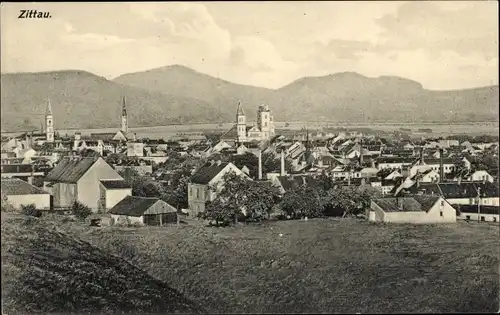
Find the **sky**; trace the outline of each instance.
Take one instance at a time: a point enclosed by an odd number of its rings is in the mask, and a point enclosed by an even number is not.
[[[498,84],[498,1],[426,1],[406,2],[388,1],[284,2],[247,2],[55,3],[1,3],[1,73],[46,71],[72,69],[84,70],[110,79],[124,74],[177,64],[236,83],[273,88],[278,88],[304,76],[319,76],[348,71],[371,77],[386,75],[403,77],[420,82],[425,88],[433,90],[450,90]],[[22,9],[50,12],[51,19],[18,19]]]

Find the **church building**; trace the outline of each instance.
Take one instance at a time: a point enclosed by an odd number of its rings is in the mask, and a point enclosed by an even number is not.
[[[275,134],[275,130],[273,117],[267,105],[260,105],[257,110],[257,122],[252,125],[247,125],[246,117],[241,102],[238,102],[236,117],[236,124],[226,133],[221,138],[221,140],[234,142],[237,143],[243,143],[257,141],[270,140]]]

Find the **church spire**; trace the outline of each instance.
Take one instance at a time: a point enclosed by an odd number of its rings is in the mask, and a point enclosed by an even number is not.
[[[47,104],[46,111],[46,115],[52,115],[51,101],[50,98],[47,98]]]
[[[122,98],[122,116],[126,116],[127,115],[126,106],[126,99],[124,95]]]
[[[237,116],[243,116],[245,115],[243,109],[243,107],[241,105],[241,101],[238,101],[237,112]]]
[[[129,133],[128,132],[128,117],[126,109],[126,100],[124,95],[122,98],[122,111],[121,124],[121,128],[120,130],[125,134]]]

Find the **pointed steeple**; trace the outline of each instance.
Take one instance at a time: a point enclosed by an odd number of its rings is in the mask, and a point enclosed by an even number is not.
[[[237,116],[243,116],[245,115],[243,109],[242,104],[241,106],[241,101],[238,101],[237,112]]]
[[[122,116],[126,116],[127,115],[126,106],[126,99],[124,95],[122,98]]]
[[[50,98],[47,98],[47,104],[46,111],[46,115],[52,115],[51,101]]]

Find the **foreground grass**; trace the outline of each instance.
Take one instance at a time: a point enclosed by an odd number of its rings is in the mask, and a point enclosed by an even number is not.
[[[306,221],[288,221],[223,228],[210,228],[190,225],[181,227],[109,228],[92,229],[70,225],[66,227],[93,244],[123,257],[149,274],[166,282],[211,312],[260,313],[286,312],[291,313],[327,313],[350,312],[374,313],[391,312],[487,312],[498,311],[499,299],[499,225],[493,225],[461,222],[456,224],[439,226],[377,225],[353,219],[335,220],[329,218]]]
[[[174,290],[118,257],[107,254],[92,245],[69,236],[36,218],[2,214],[1,234],[2,248],[2,309],[7,314],[54,313],[136,313],[148,312],[177,313],[190,313],[199,312],[198,308]]]

